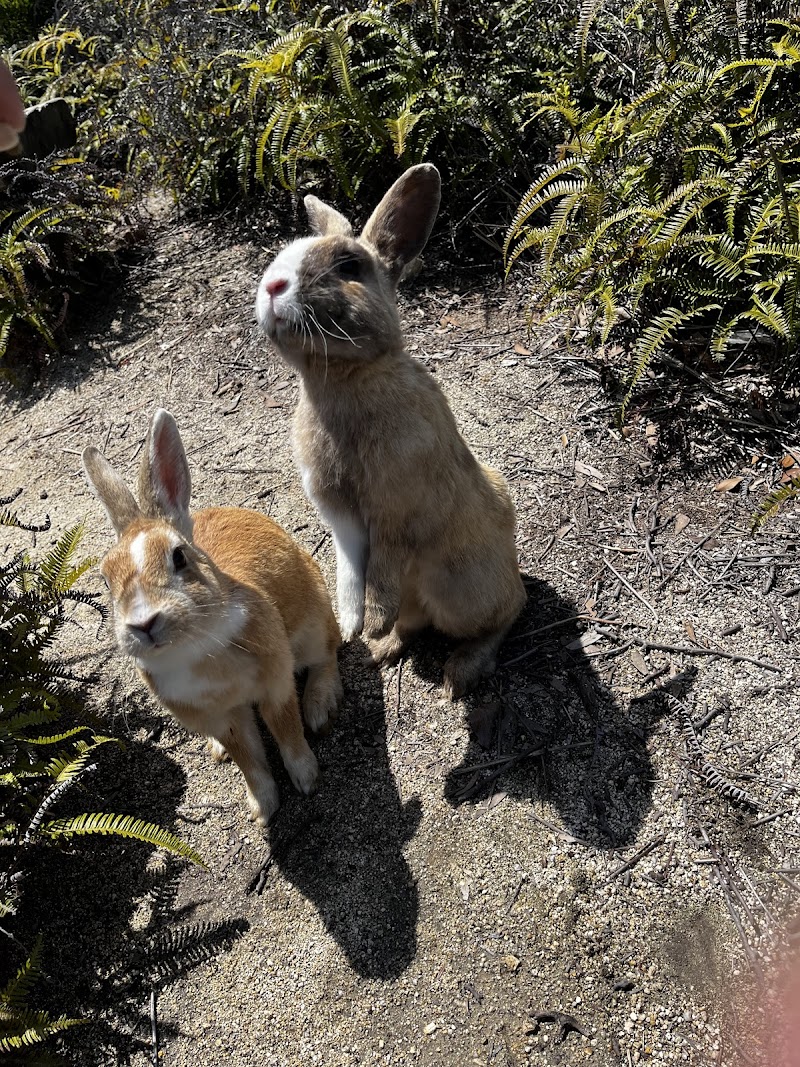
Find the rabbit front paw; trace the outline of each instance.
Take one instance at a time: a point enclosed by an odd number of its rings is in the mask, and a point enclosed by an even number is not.
[[[258,826],[265,828],[279,807],[279,795],[274,781],[271,777],[266,779],[259,785],[257,793],[248,788],[247,793],[247,803],[249,816]]]
[[[369,652],[369,662],[379,667],[394,665],[401,657],[405,649],[405,642],[395,629],[381,638],[372,638],[367,641]]]
[[[209,737],[206,742],[205,747],[213,760],[218,763],[224,763],[230,759],[229,755],[223,744],[214,738]]]
[[[307,796],[315,791],[319,774],[318,764],[316,758],[306,744],[303,749],[295,756],[283,754],[284,764],[293,784],[297,790]]]
[[[363,624],[363,606],[361,609],[347,605],[348,606],[340,606],[340,627],[344,641],[350,641],[361,633]]]

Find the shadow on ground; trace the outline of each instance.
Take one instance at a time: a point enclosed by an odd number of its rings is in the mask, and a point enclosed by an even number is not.
[[[67,1033],[66,1044],[71,1061],[88,1067],[107,1063],[128,1064],[135,1053],[145,1050],[152,1055],[150,998],[186,973],[225,950],[250,927],[246,920],[236,917],[214,922],[192,922],[192,912],[202,900],[180,908],[177,903],[178,888],[188,863],[162,852],[158,865],[148,865],[154,848],[136,840],[98,837],[76,841],[69,851],[41,850],[35,857],[24,887],[19,922],[15,925],[22,943],[30,945],[41,932],[43,974],[30,1001],[46,1009],[90,1022]],[[184,796],[186,783],[184,771],[153,744],[127,739],[122,747],[108,743],[98,750],[96,771],[77,792],[69,793],[75,811],[100,811],[131,814],[182,834],[176,811]],[[137,701],[129,711],[132,724],[157,732],[163,720]],[[158,1034],[162,1042],[178,1035],[175,1027],[161,1021]],[[65,803],[58,814],[72,814]]]
[[[566,830],[580,841],[609,850],[630,845],[650,806],[654,773],[647,742],[668,707],[659,689],[623,709],[600,680],[580,641],[576,607],[538,579],[526,579],[529,594],[526,608],[503,647],[499,671],[465,702],[472,741],[461,765],[448,772],[444,792],[450,803],[480,802],[499,792],[530,801],[545,800],[556,808]],[[402,804],[389,764],[382,680],[376,671],[362,667],[363,649],[358,643],[342,650],[342,676],[349,682],[341,716],[330,736],[316,746],[322,772],[321,790],[303,803],[285,803],[269,828],[270,849],[249,888],[261,893],[272,865],[311,902],[355,971],[364,978],[394,979],[406,969],[416,955],[417,888],[403,852],[418,827],[422,811],[417,797]],[[440,686],[449,642],[428,631],[410,651],[416,672]],[[273,745],[267,740],[282,797],[293,792]]]
[[[341,669],[346,688],[341,715],[329,737],[316,747],[323,779],[318,793],[301,803],[285,803],[269,828],[270,853],[266,863],[275,863],[283,876],[312,901],[325,925],[359,976],[391,980],[401,975],[415,957],[418,890],[403,851],[418,827],[422,812],[418,797],[402,803],[389,764],[382,682],[377,672],[363,667],[364,648],[355,643],[341,652]],[[269,753],[283,798],[293,792],[273,748]]]
[[[668,708],[660,692],[622,708],[598,676],[579,639],[587,626],[573,621],[579,610],[540,579],[526,578],[528,602],[500,652],[498,672],[465,701],[471,741],[461,765],[448,773],[444,793],[452,804],[481,801],[499,792],[530,801],[546,801],[556,809],[565,829],[577,839],[602,849],[620,849],[633,841],[650,805],[655,774],[648,750],[649,738]],[[415,655],[415,668],[424,676],[441,680],[443,656],[435,652],[435,643],[425,642],[426,648]]]
[[[128,269],[143,266],[146,255],[137,258],[130,256],[125,264],[115,262],[109,257],[97,257],[93,280],[82,282],[80,292],[64,298],[64,306],[56,331],[57,349],[55,353],[32,328],[22,327],[17,330],[4,360],[3,374],[0,378],[0,400],[11,409],[30,410],[47,401],[59,388],[78,391],[85,380],[100,368],[116,370],[118,366],[116,349],[122,343],[132,344],[153,335],[158,318],[157,311],[143,303],[136,287],[129,285]]]

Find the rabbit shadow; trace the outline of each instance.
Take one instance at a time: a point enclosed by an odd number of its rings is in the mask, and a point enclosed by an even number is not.
[[[157,859],[152,844],[114,837],[90,840],[59,853],[52,849],[38,851],[27,873],[16,930],[21,943],[30,946],[41,932],[43,975],[35,987],[32,1004],[89,1023],[69,1031],[65,1038],[69,1060],[90,1067],[111,1062],[128,1065],[140,1054],[152,1054],[149,999],[185,974],[226,950],[250,928],[246,919],[222,913],[205,922],[191,921],[197,904],[180,905],[177,890],[193,864],[168,854]],[[184,835],[177,811],[185,796],[187,778],[179,765],[152,743],[127,737],[122,744],[104,744],[96,757],[97,769],[69,795],[57,814],[66,816],[81,811],[101,811],[128,814]],[[135,696],[125,699],[131,724],[157,735],[163,720]],[[161,1018],[158,1031],[162,1042],[179,1036],[180,1026]]]
[[[419,904],[417,884],[402,851],[415,834],[421,818],[421,805],[417,796],[402,802],[391,770],[387,749],[385,705],[380,675],[364,665],[364,646],[355,641],[340,651],[340,667],[346,691],[340,713],[328,736],[315,746],[321,772],[319,791],[299,804],[284,803],[269,828],[270,853],[267,863],[274,862],[283,876],[313,903],[328,931],[340,947],[355,971],[362,977],[389,980],[399,977],[415,958],[417,947],[416,929]],[[293,792],[277,755],[270,756],[283,797]]]
[[[666,694],[658,689],[622,707],[599,677],[579,638],[586,629],[574,620],[580,609],[543,581],[523,575],[528,593],[526,606],[500,649],[497,672],[463,701],[471,740],[460,765],[451,769],[445,778],[445,798],[454,806],[482,801],[500,792],[520,800],[543,801],[556,810],[563,825],[574,838],[598,849],[621,849],[632,843],[651,805],[655,774],[648,748],[650,736],[668,710]],[[421,676],[441,682],[441,638],[435,637],[412,651],[414,667]]]

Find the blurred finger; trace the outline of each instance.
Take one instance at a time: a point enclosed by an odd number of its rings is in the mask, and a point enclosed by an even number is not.
[[[0,60],[0,127],[4,127],[11,131],[15,137],[13,144],[17,143],[16,135],[25,128],[25,109],[17,85],[8,67],[3,60]],[[4,128],[0,136],[7,140],[10,135]]]

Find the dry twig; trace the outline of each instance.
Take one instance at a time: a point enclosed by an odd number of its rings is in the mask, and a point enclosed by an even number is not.
[[[615,869],[602,884],[604,885],[609,883],[615,878],[626,871],[631,869],[643,858],[666,841],[666,834],[662,834],[641,848],[631,857]]]

